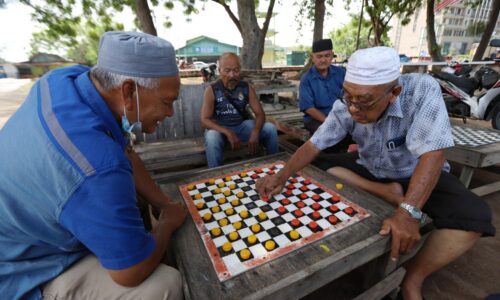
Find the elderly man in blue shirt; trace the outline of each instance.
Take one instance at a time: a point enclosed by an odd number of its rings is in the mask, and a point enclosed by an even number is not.
[[[311,58],[313,65],[302,77],[300,81],[299,92],[299,105],[300,111],[304,112],[304,126],[312,135],[316,130],[323,123],[331,110],[334,102],[342,96],[342,85],[345,75],[345,69],[331,65],[334,57],[332,41],[329,39],[321,39],[313,43]]]
[[[344,96],[342,101],[337,101],[327,118],[308,142],[298,149],[283,169],[277,175],[265,177],[256,183],[259,194],[269,196],[281,191],[287,178],[308,164],[323,150],[340,142],[347,134],[351,134],[353,139],[359,146],[358,153],[338,155],[328,172],[387,201],[395,206],[394,214],[384,221],[380,231],[380,235],[391,235],[391,259],[396,260],[399,254],[405,254],[412,250],[420,238],[419,225],[424,212],[432,217],[435,229],[408,266],[406,274],[401,286],[401,292],[404,299],[422,299],[421,289],[424,281],[430,274],[443,267],[470,249],[480,236],[492,236],[496,233],[492,223],[490,208],[484,201],[470,191],[455,177],[449,174],[449,166],[444,157],[443,149],[453,146],[451,128],[439,86],[430,76],[421,74],[400,75],[399,55],[390,47],[375,47],[356,51],[349,59],[344,85]]]
[[[173,114],[173,103],[178,97],[180,84],[174,49],[170,43],[158,37],[136,32],[107,32],[101,37],[97,66],[91,69],[80,65],[54,70],[36,82],[25,101],[0,131],[0,268],[0,296],[6,299],[182,299],[182,280],[177,270],[161,263],[173,233],[183,223],[186,213],[181,205],[173,203],[152,180],[139,157],[131,148],[132,128],[148,133],[154,132],[159,121]],[[161,212],[151,232],[146,231],[136,201],[136,192]]]

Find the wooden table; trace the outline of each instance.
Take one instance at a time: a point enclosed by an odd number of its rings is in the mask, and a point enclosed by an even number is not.
[[[445,152],[446,158],[451,161],[459,163],[463,165],[459,179],[468,188],[474,172],[478,168],[484,168],[500,164],[500,142],[490,144],[474,147],[455,145],[454,147],[446,149]],[[471,191],[480,196],[486,195],[500,190],[500,181],[495,182],[472,189]],[[492,129],[481,128],[472,126],[466,126],[470,128],[485,130],[487,131]],[[453,125],[458,126],[465,126],[455,121],[452,121]]]
[[[315,242],[221,283],[217,277],[200,236],[190,215],[175,235],[173,245],[173,254],[178,267],[183,276],[185,299],[297,299],[308,294],[329,282],[378,257],[383,257],[389,250],[389,238],[378,235],[383,220],[393,212],[393,207],[365,192],[346,186],[341,192],[344,197],[368,210],[371,216],[342,230]],[[172,182],[161,185],[162,190],[176,201],[184,202],[177,186],[191,182],[282,160],[287,161],[291,155],[284,153],[279,154],[188,174]],[[302,172],[332,189],[338,181],[330,175],[314,167],[306,167]],[[399,271],[397,278],[396,287],[402,278]]]

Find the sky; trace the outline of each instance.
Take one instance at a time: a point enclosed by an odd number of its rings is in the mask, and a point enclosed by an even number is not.
[[[187,40],[203,35],[214,38],[224,43],[241,46],[242,42],[241,35],[221,5],[209,1],[203,5],[198,5],[199,13],[191,16],[191,22],[187,21],[179,5],[172,12],[161,8],[154,10],[154,20],[159,36],[168,40],[177,48],[185,46]],[[31,34],[44,28],[32,20],[30,8],[15,1],[7,1],[7,7],[0,10],[0,57],[11,62],[19,62],[28,60],[30,49]],[[269,28],[276,30],[275,44],[284,47],[291,47],[297,45],[310,45],[312,38],[312,24],[308,21],[304,22],[304,27],[299,33],[296,18],[298,8],[292,5],[295,0],[282,0],[276,2],[274,10],[277,14],[271,22]],[[333,8],[327,8],[331,15],[325,17],[324,36],[333,30],[340,27],[349,21],[349,17],[342,0],[334,0]],[[118,21],[124,24],[126,30],[133,30],[133,21],[134,17],[130,11],[126,11],[116,16]],[[165,15],[169,16],[173,26],[166,29],[163,25]],[[267,9],[268,1],[260,1],[262,11]],[[231,9],[237,15],[236,1],[232,1]],[[358,11],[359,7],[353,4],[352,11]]]

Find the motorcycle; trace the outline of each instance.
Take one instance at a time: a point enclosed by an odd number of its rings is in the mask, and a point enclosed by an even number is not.
[[[492,127],[496,129],[500,129],[500,75],[494,70],[488,67],[482,67],[472,76],[468,77],[462,76],[458,76],[444,72],[430,73],[440,84],[444,99],[449,115],[465,118],[469,117],[484,120],[491,120]]]
[[[204,67],[200,69],[200,72],[203,79],[203,82],[209,82],[216,81],[218,77],[216,73],[217,65],[215,64],[211,64],[207,67]]]

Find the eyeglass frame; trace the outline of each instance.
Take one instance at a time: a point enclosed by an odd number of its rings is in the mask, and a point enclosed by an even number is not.
[[[383,99],[384,96],[393,91],[393,90],[397,85],[397,84],[392,86],[388,89],[379,97],[375,100],[365,106],[366,105],[362,104],[363,106],[361,107],[357,104],[345,99],[345,94],[341,97],[340,98],[341,102],[345,105],[346,105],[348,109],[352,106],[356,108],[357,110],[362,111],[368,111],[376,105],[379,101]]]

